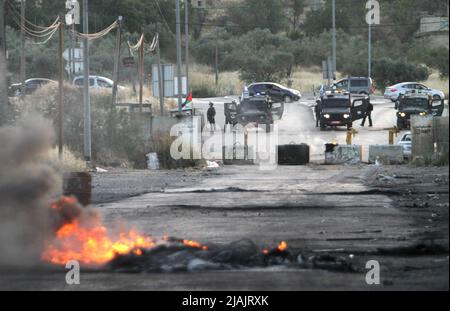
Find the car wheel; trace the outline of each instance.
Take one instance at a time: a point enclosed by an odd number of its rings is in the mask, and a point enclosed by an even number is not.
[[[439,101],[440,99],[441,101],[441,97],[438,95],[433,95],[433,100]]]
[[[285,96],[284,98],[284,102],[287,103],[291,103],[292,102],[292,98],[289,96]]]

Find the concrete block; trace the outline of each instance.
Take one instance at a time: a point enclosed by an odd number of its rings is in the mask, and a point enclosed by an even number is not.
[[[325,164],[331,165],[344,164],[356,164],[360,163],[362,154],[362,150],[361,146],[357,145],[339,145],[333,148],[335,149],[331,152],[325,152]]]
[[[404,161],[403,147],[400,145],[369,145],[369,163],[374,163],[378,162],[378,163],[387,165],[396,164],[402,164]]]
[[[434,144],[433,117],[431,116],[411,116],[411,122],[412,144],[412,159],[419,158],[419,157],[428,160],[432,158],[435,150]]]
[[[278,154],[278,165],[307,165],[310,161],[310,146],[306,144],[291,144],[287,145],[279,145],[277,150]]]

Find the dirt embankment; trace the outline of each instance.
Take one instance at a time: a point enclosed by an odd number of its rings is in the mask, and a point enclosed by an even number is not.
[[[414,228],[410,228],[410,235],[422,244],[428,247],[428,252],[443,252],[448,254],[449,236],[449,167],[420,167],[398,166],[392,166],[388,167],[381,167],[367,179],[367,184],[381,192],[384,192],[393,199],[397,208],[403,211],[413,220]]]

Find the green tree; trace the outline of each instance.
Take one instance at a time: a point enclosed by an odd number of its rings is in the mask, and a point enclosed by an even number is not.
[[[289,17],[292,29],[293,30],[297,30],[298,27],[300,22],[300,18],[301,16],[304,12],[306,5],[306,1],[304,0],[286,0],[286,5],[289,9]]]
[[[276,33],[284,29],[285,23],[285,19],[283,3],[278,0],[244,0],[241,2],[235,2],[228,7],[226,15],[227,26],[228,30],[236,34],[243,34],[256,28],[268,28],[272,33]]]
[[[242,44],[239,49],[235,49],[230,56],[238,67],[241,79],[247,82],[264,81],[269,81],[280,82],[290,76],[294,64],[293,43],[287,37],[272,34],[268,29],[262,30],[258,29],[248,33],[241,38]]]
[[[382,58],[373,61],[373,77],[377,88],[382,89],[387,86],[406,81],[418,81],[416,82],[424,81],[428,78],[430,74],[430,70],[426,66],[420,65],[415,65],[405,60],[393,60],[389,58]]]

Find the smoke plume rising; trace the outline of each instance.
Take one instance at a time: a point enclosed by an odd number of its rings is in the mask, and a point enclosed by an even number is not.
[[[61,184],[61,179],[55,171],[49,164],[42,161],[42,155],[48,152],[54,140],[54,133],[50,124],[40,117],[36,116],[28,116],[23,118],[14,126],[5,126],[0,128],[0,264],[9,265],[20,265],[37,263],[42,249],[42,244],[46,236],[51,233],[51,218],[49,212],[49,205],[52,200],[51,196],[60,194]]]

